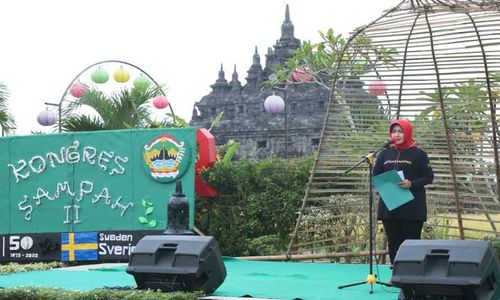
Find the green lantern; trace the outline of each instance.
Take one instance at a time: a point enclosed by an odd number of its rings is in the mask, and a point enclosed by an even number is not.
[[[145,90],[149,87],[150,83],[150,81],[147,77],[142,74],[141,75],[137,77],[134,81],[133,85],[135,89],[141,90]]]
[[[108,81],[109,77],[108,73],[103,69],[100,66],[99,68],[92,72],[91,77],[92,81],[96,82],[94,83],[102,84]]]
[[[368,63],[365,58],[361,58],[357,60],[352,64],[352,71],[354,74],[361,75],[367,72],[368,68],[369,70]]]

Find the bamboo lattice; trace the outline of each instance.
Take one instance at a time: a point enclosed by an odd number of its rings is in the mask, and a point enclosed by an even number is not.
[[[434,183],[427,187],[428,220],[424,228],[424,237],[440,239],[474,239],[488,236],[499,237],[500,228],[499,118],[497,100],[500,94],[500,1],[417,1],[404,1],[373,22],[355,31],[340,54],[318,152],[287,255],[310,255],[330,257],[333,252],[351,253],[367,251],[369,242],[368,227],[368,165],[361,165],[348,174],[343,172],[388,139],[389,121],[396,118],[409,118],[414,126],[414,136],[418,145],[428,153],[435,173]],[[386,246],[383,233],[376,236],[376,251],[382,253]],[[380,223],[375,231],[380,232]]]

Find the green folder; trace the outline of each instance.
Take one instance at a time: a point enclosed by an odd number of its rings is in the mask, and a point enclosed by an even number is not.
[[[375,188],[379,193],[381,197],[389,211],[391,211],[400,206],[414,199],[413,195],[409,189],[405,189],[398,186],[398,183],[401,182],[401,178],[395,170],[390,170],[373,177],[373,183]]]

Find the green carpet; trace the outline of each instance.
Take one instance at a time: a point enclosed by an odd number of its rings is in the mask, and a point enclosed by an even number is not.
[[[227,276],[224,282],[213,295],[236,297],[249,296],[259,298],[329,300],[339,299],[360,300],[370,299],[377,300],[397,299],[398,289],[374,285],[374,293],[370,295],[370,285],[365,283],[360,285],[339,290],[337,286],[341,285],[364,281],[369,271],[368,265],[312,263],[276,262],[263,262],[247,261],[230,258],[224,258],[227,271]],[[70,290],[90,290],[98,288],[134,287],[135,283],[133,277],[125,272],[125,267],[79,270],[81,271],[59,269],[10,274],[0,276],[0,286],[5,288],[26,286],[37,287],[52,287]],[[387,266],[374,267],[374,274],[378,271],[382,282],[390,280],[391,272]]]
[[[375,299],[379,300],[397,299],[399,289],[374,285],[374,293],[369,295],[370,285],[364,284],[339,290],[337,286],[357,282],[364,281],[369,271],[368,265],[313,263],[276,262],[256,262],[233,259],[226,259],[225,263],[228,271],[228,275],[225,281],[214,294],[221,296],[242,296],[247,295],[258,298],[294,299],[298,298],[305,299],[327,300],[342,299],[356,300]],[[379,266],[380,278],[385,281],[390,280],[391,272],[388,266]],[[377,269],[373,268],[375,274]]]

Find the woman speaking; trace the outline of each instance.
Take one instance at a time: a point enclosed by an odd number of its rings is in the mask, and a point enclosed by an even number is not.
[[[390,138],[393,143],[392,147],[387,148],[382,151],[377,158],[373,172],[376,175],[392,170],[396,170],[402,179],[399,183],[400,188],[408,189],[412,192],[414,199],[398,207],[390,212],[383,201],[379,201],[377,218],[382,221],[388,240],[388,245],[391,264],[393,264],[397,251],[405,239],[420,239],[423,225],[427,218],[426,196],[425,185],[432,183],[434,175],[426,152],[416,146],[412,134],[413,129],[411,123],[405,119],[399,119],[394,121],[390,124],[389,131]]]

